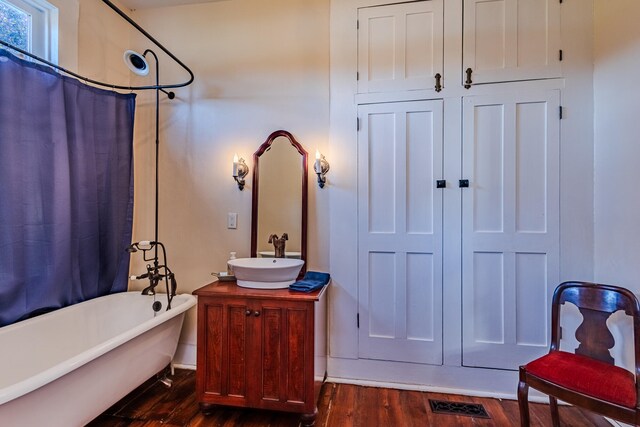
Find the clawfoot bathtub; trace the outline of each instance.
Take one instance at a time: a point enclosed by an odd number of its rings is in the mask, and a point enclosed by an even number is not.
[[[0,426],[59,426],[64,427],[83,426],[132,390],[168,365],[173,357],[177,346],[185,311],[195,305],[195,296],[178,294],[173,300],[171,310],[154,313],[152,309],[153,296],[141,295],[137,292],[125,292],[94,299],[11,325],[0,328]],[[157,294],[156,299],[166,305],[165,295]]]

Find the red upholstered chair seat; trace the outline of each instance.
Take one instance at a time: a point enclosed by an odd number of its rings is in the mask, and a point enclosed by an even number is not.
[[[558,399],[611,418],[640,427],[640,404],[637,400],[640,396],[640,324],[640,302],[630,290],[616,286],[586,282],[569,282],[561,283],[554,292],[551,308],[551,340],[550,353],[519,368],[518,399],[521,427],[530,427],[528,392],[530,386],[548,395],[553,427],[561,427],[558,406]],[[612,314],[622,312],[633,319],[633,343],[635,361],[633,373],[614,365],[615,360],[609,350],[615,346],[615,339],[607,324]],[[584,320],[574,331],[575,338],[580,343],[576,350],[577,354],[560,351],[560,343],[563,332],[561,325],[561,306],[568,303],[578,308]],[[568,328],[565,333],[571,332],[572,328]]]
[[[583,394],[630,408],[634,408],[636,404],[636,393],[635,376],[625,369],[583,356],[561,351],[553,351],[548,354],[527,364],[525,368],[528,373],[563,387]]]

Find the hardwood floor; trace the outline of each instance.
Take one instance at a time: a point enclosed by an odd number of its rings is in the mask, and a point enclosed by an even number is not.
[[[518,405],[516,401],[380,388],[358,386],[343,384],[325,383],[320,396],[316,426],[323,427],[415,427],[501,426],[510,427],[519,425]],[[179,427],[236,427],[294,427],[298,426],[298,415],[277,412],[239,409],[221,407],[211,415],[205,416],[200,412],[195,397],[195,371],[176,370],[172,388],[167,388],[155,379],[146,382],[89,424],[90,427],[152,427],[156,426]],[[466,416],[435,414],[430,410],[429,399],[482,404],[491,418],[487,419]],[[563,426],[584,427],[611,427],[603,417],[573,407],[561,406],[560,415]],[[530,404],[532,427],[551,426],[548,405]]]

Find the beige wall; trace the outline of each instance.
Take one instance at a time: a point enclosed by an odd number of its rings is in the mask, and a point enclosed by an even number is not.
[[[105,82],[124,85],[129,84],[131,74],[123,61],[123,51],[128,49],[130,36],[132,29],[127,22],[99,0],[80,0],[80,8],[78,28],[78,68],[84,76]]]
[[[637,24],[637,19],[640,14],[640,2],[633,0],[595,0],[594,83],[595,113],[595,237],[596,246],[595,267],[596,280],[628,287],[636,292],[640,291],[638,280],[638,266],[640,262],[640,222],[638,216],[640,201],[637,195],[640,170],[637,165],[640,154],[638,139],[640,133],[639,108],[636,80],[637,72],[640,66],[640,28]]]
[[[47,0],[58,9],[58,64],[67,69],[97,80],[125,85],[129,84],[129,73],[122,60],[123,49],[129,45],[130,27],[126,22],[103,3],[95,0]]]
[[[58,9],[58,64],[70,70],[77,70],[78,64],[78,31],[79,9],[79,0],[47,0]]]
[[[637,184],[640,179],[640,170],[637,165],[640,154],[638,139],[640,131],[638,94],[635,89],[636,71],[640,66],[640,29],[637,24],[637,18],[640,14],[640,2],[633,0],[596,0],[594,12],[594,99],[595,179],[594,183],[595,203],[595,281],[627,287],[634,292],[639,292],[638,274],[640,262],[640,223],[638,219],[640,200],[637,195]],[[633,342],[628,339],[632,333],[630,322],[609,322],[617,345],[612,350],[616,363],[632,370],[634,365],[634,353]]]
[[[133,18],[193,70],[196,80],[191,86],[176,90],[176,99],[169,101],[162,95],[160,127],[160,221],[159,239],[167,246],[169,265],[176,274],[179,292],[188,293],[210,282],[211,272],[225,270],[229,251],[236,251],[239,257],[248,257],[250,249],[251,171],[244,191],[239,191],[231,176],[233,154],[237,152],[252,168],[252,155],[272,131],[283,129],[290,131],[309,153],[326,152],[329,123],[329,0],[237,0],[185,6],[138,10]],[[153,151],[153,93],[139,94],[136,118],[134,240],[153,239]],[[320,191],[315,182],[310,160],[308,269],[328,271],[328,194],[331,186]],[[177,359],[178,363],[195,365],[195,309],[188,315]],[[164,55],[160,55],[162,82],[183,81],[187,75]],[[227,212],[238,212],[238,229],[226,229]],[[141,51],[152,45],[141,38],[133,36],[133,49]],[[132,273],[144,272],[144,264],[134,256],[132,263]],[[142,288],[143,284],[132,283],[132,289]]]

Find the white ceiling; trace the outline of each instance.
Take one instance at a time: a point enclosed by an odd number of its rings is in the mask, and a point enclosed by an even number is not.
[[[132,10],[172,6],[191,4],[202,3],[216,2],[223,1],[231,1],[229,0],[119,0],[118,3],[127,8]]]

